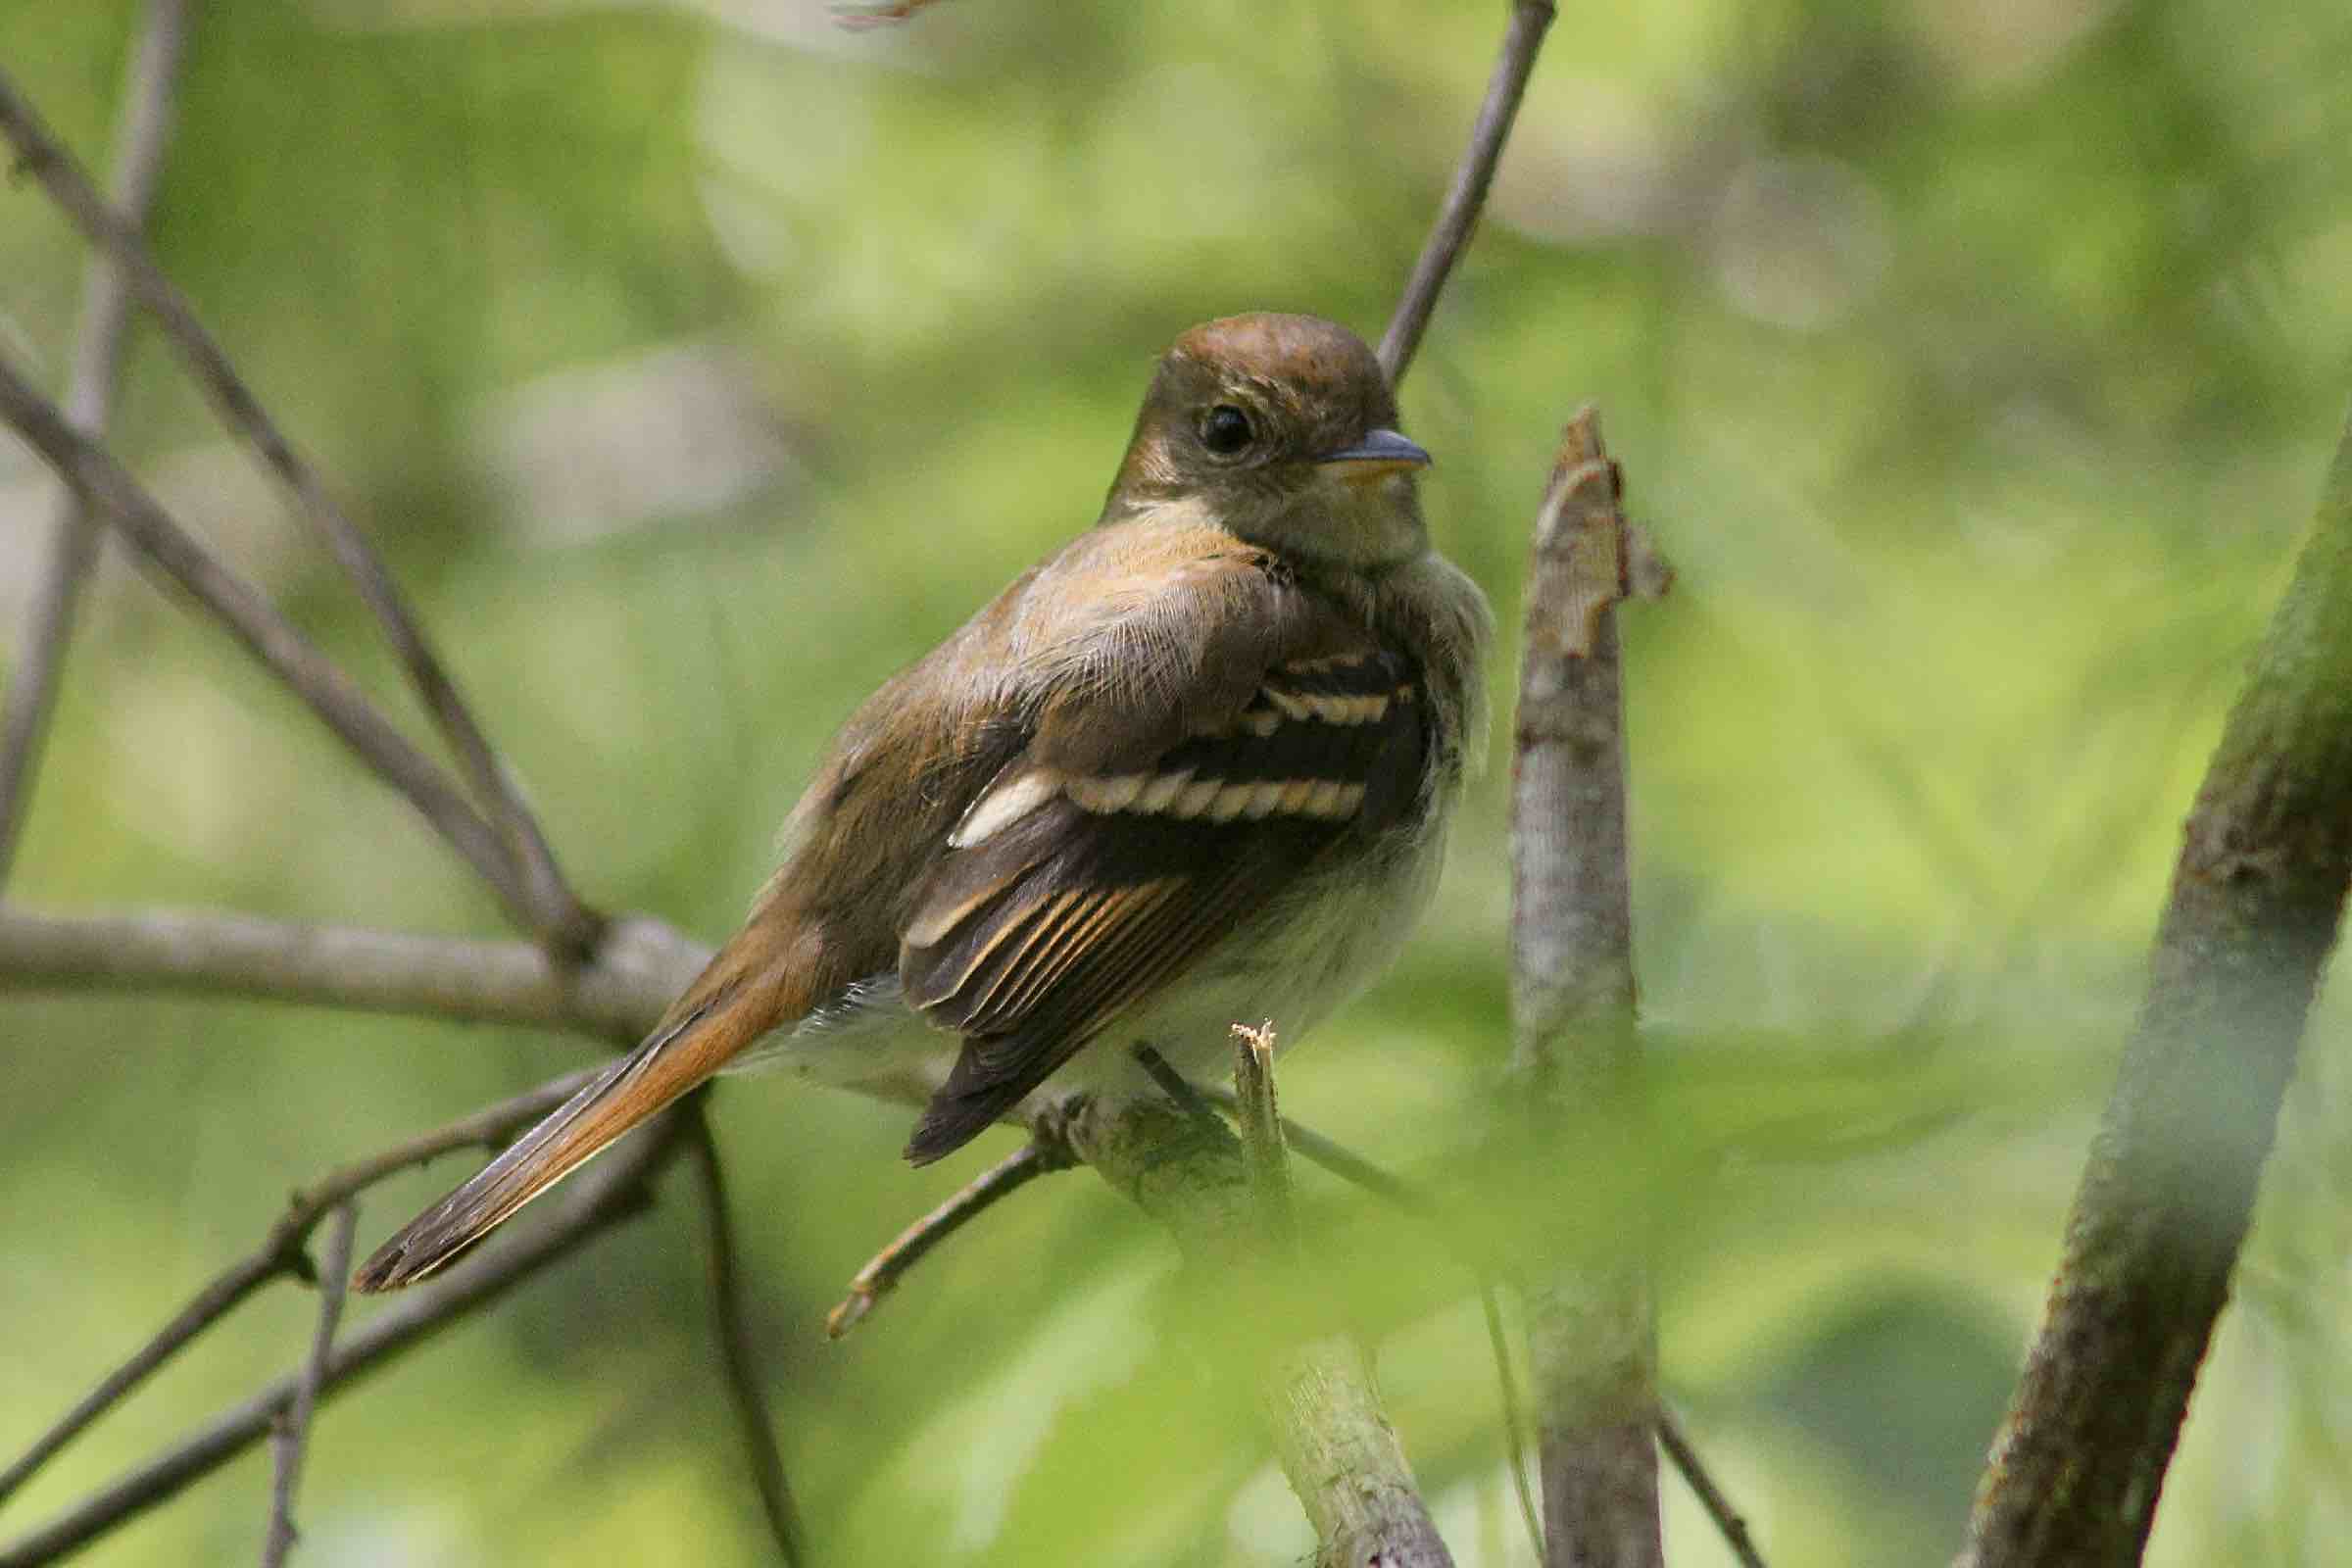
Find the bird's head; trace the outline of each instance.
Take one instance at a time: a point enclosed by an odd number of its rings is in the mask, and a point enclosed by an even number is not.
[[[1105,510],[1106,522],[1178,507],[1289,556],[1367,568],[1412,560],[1428,548],[1415,489],[1415,472],[1430,462],[1428,454],[1396,431],[1396,405],[1373,352],[1348,328],[1316,317],[1261,313],[1211,320],[1183,334],[1162,358]]]

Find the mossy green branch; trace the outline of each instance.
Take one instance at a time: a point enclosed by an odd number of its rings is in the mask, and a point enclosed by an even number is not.
[[[1981,1485],[1960,1563],[1969,1568],[2031,1564],[2126,1564],[2139,1560],[2185,1408],[2244,1237],[2312,999],[2336,939],[2352,869],[2352,426],[2346,429],[2304,553],[2229,720],[2190,817],[2154,951],[2146,997],[2079,1193],[2044,1320]]]

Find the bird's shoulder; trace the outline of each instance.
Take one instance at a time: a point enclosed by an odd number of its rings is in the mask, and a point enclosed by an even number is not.
[[[863,892],[875,883],[909,885],[977,799],[1019,758],[1075,777],[1133,769],[1195,735],[1219,730],[1251,702],[1271,668],[1369,652],[1375,639],[1349,608],[1307,587],[1277,556],[1202,519],[1178,513],[1097,526],[1025,572],[930,653],[883,682],[839,730],[782,829],[782,867],[760,902],[793,889],[819,902],[871,905]]]
[[[1215,526],[1179,515],[1100,526],[1040,571],[1008,620],[1005,657],[1015,687],[1007,696],[1025,714],[1036,761],[1080,772],[1145,761],[1191,737],[1222,728],[1252,700],[1269,672],[1294,662],[1336,660],[1372,652],[1378,639],[1353,607],[1311,586],[1278,555]]]

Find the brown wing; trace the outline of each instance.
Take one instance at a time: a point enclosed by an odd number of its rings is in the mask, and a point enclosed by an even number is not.
[[[1283,897],[1311,863],[1348,835],[1377,830],[1415,807],[1429,743],[1418,668],[1361,635],[1338,639],[1326,619],[1312,628],[1312,647],[1353,641],[1341,651],[1270,662],[1222,718],[1195,717],[1192,734],[1154,749],[1147,742],[1121,756],[1084,712],[1064,713],[1005,767],[967,813],[924,890],[901,950],[901,976],[907,1002],[967,1038],[959,1058],[915,1130],[906,1152],[918,1164],[945,1155],[982,1131],[1115,1018],[1171,982],[1248,913]]]

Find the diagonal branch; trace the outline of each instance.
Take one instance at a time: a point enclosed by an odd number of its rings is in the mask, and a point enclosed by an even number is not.
[[[1424,246],[1378,348],[1378,358],[1393,387],[1402,380],[1453,268],[1469,244],[1544,40],[1556,12],[1552,0],[1514,0],[1499,55],[1438,220]]]
[[[770,1534],[786,1568],[808,1561],[803,1528],[787,1482],[775,1434],[767,1410],[750,1329],[745,1317],[736,1249],[719,1152],[708,1118],[704,1096],[698,1094],[687,1108],[689,1148],[694,1157],[706,1217],[710,1250],[709,1273],[712,1308],[725,1377]]]
[[[986,1170],[904,1230],[854,1275],[843,1299],[827,1314],[827,1337],[839,1339],[863,1320],[916,1262],[977,1216],[1042,1175],[1069,1168],[1075,1162],[1067,1148],[1034,1135],[1030,1142]]]
[[[17,429],[82,499],[121,528],[144,555],[224,623],[243,645],[295,692],[362,760],[400,790],[522,918],[532,915],[530,898],[498,835],[436,766],[382,716],[347,674],[279,614],[261,592],[213,556],[175,521],[103,448],[74,431],[6,358],[0,358],[0,418]]]
[[[318,1220],[385,1178],[447,1152],[469,1147],[492,1147],[559,1105],[591,1075],[581,1071],[495,1104],[329,1174],[306,1193],[298,1193],[254,1252],[216,1275],[171,1321],[47,1431],[0,1476],[0,1502],[7,1498],[96,1418],[127,1396],[188,1343],[269,1282],[289,1275],[315,1275],[304,1249]]]
[[[592,1166],[559,1199],[550,1222],[484,1250],[400,1301],[346,1338],[332,1352],[318,1386],[321,1399],[333,1396],[375,1368],[427,1341],[616,1224],[648,1205],[648,1183],[679,1150],[684,1121],[668,1112]],[[296,1396],[298,1377],[289,1374],[102,1490],[61,1517],[0,1547],[0,1568],[36,1568],[86,1544],[213,1472],[264,1437]]]
[[[1765,1561],[1754,1544],[1745,1521],[1704,1466],[1677,1418],[1661,1403],[1657,1412],[1657,1438],[1724,1539],[1740,1568],[1766,1568]]]
[[[0,131],[16,146],[20,168],[34,176],[101,253],[112,260],[140,301],[152,314],[230,428],[245,437],[290,489],[302,512],[319,531],[384,631],[430,715],[460,759],[478,798],[489,807],[506,874],[494,879],[540,938],[568,953],[592,943],[598,922],[570,891],[535,819],[415,620],[380,557],[333,499],[320,475],[284,436],[179,291],[154,264],[134,224],[116,214],[5,74],[0,72]],[[408,788],[378,758],[362,753],[398,785]]]
[[[1981,1483],[1960,1562],[1967,1568],[2032,1564],[2129,1564],[2139,1560],[2199,1367],[2227,1297],[2315,992],[2338,935],[2352,871],[2352,423],[2347,423],[2303,555],[2226,726],[2190,816],[2153,954],[2147,993],[2074,1204],[2044,1318]]]
[[[311,1351],[299,1375],[291,1404],[276,1425],[272,1438],[274,1474],[270,1516],[261,1561],[264,1568],[280,1568],[298,1536],[292,1514],[312,1419],[333,1347],[337,1324],[344,1304],[357,1222],[357,1204],[348,1199],[335,1209],[335,1225],[329,1241],[325,1266],[318,1279],[320,1299]]]
[[[1513,1071],[1527,1114],[1528,1157],[1544,1173],[1580,1129],[1629,1129],[1641,1115],[1632,959],[1624,744],[1619,657],[1612,604],[1627,591],[1629,545],[1616,467],[1602,447],[1596,415],[1588,409],[1568,425],[1538,525],[1528,591],[1513,786]],[[1535,1237],[1527,1293],[1531,1369],[1537,1396],[1548,1568],[1655,1568],[1662,1560],[1657,1481],[1654,1314],[1645,1263],[1639,1255],[1599,1256],[1574,1237],[1570,1219],[1545,1215],[1553,1234]],[[1625,1160],[1638,1158],[1638,1140],[1626,1137]]]
[[[13,864],[82,587],[97,561],[99,536],[77,492],[62,489],[52,524],[49,559],[34,587],[0,719],[0,882]],[[122,221],[135,232],[144,225],[172,129],[180,64],[187,34],[185,0],[152,0],[126,74],[116,177]],[[95,436],[103,434],[110,417],[127,321],[129,298],[122,269],[101,255],[89,263],[65,410],[73,425]]]

